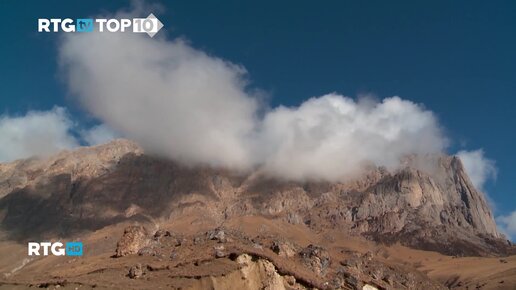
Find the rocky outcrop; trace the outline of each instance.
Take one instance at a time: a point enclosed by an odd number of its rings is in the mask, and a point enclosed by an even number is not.
[[[86,147],[80,148],[74,151],[63,151],[57,155],[46,158],[39,158],[35,157],[4,164],[0,163],[0,198],[12,192],[25,187],[47,182],[54,176],[65,174],[69,175],[72,183],[78,180],[95,178],[113,171],[124,156],[128,154],[140,155],[144,152],[137,144],[127,140],[119,139],[107,144],[91,147]]]
[[[142,277],[144,273],[144,270],[141,264],[140,263],[136,264],[136,265],[131,267],[128,274],[128,277],[132,279],[136,279]]]
[[[389,171],[383,168],[372,167],[358,178],[338,183],[316,182],[287,182],[261,175],[259,171],[243,174],[222,169],[185,167],[170,161],[147,155],[133,142],[117,140],[109,144],[62,153],[47,159],[28,159],[0,165],[0,219],[3,231],[12,239],[24,239],[57,235],[65,236],[78,231],[99,229],[107,225],[129,220],[136,221],[170,220],[187,216],[196,216],[219,225],[232,217],[256,215],[283,220],[293,224],[303,224],[315,230],[329,228],[387,243],[398,242],[418,248],[435,250],[456,255],[486,255],[510,250],[508,244],[498,232],[491,212],[484,196],[474,188],[458,158],[447,156],[408,156],[401,168]]]
[[[289,258],[294,256],[298,251],[298,247],[291,242],[287,240],[283,239],[279,240],[274,240],[271,247],[271,250],[280,256],[283,257]]]
[[[280,290],[285,289],[284,282],[281,276],[277,272],[275,266],[270,262],[266,260],[261,259],[257,261],[253,261],[252,257],[246,254],[243,254],[236,259],[237,263],[241,264],[244,267],[240,270],[242,274],[244,282],[245,280],[249,284],[246,289],[255,289]],[[256,286],[252,285],[253,282],[257,284]]]
[[[304,249],[299,253],[305,265],[319,275],[324,276],[326,272],[330,265],[331,261],[329,253],[323,248],[319,246],[314,245],[310,245]]]
[[[366,289],[367,285],[380,289],[446,289],[438,283],[431,281],[419,272],[397,266],[385,264],[374,259],[370,253],[363,255],[355,253],[352,256],[340,262],[341,266],[332,282],[332,287],[337,288],[341,287],[344,288],[348,287],[352,289]]]
[[[136,254],[150,243],[149,234],[146,229],[142,226],[128,226],[124,231],[123,235],[117,244],[117,247],[115,253],[115,257],[121,257],[132,254]]]

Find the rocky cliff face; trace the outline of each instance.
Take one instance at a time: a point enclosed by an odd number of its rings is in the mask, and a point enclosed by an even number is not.
[[[79,231],[93,230],[129,219],[155,221],[174,219],[188,215],[195,215],[220,223],[237,216],[256,215],[287,221],[292,224],[303,224],[315,230],[329,228],[387,243],[399,242],[417,248],[430,249],[451,254],[466,254],[485,255],[507,251],[508,244],[498,232],[491,212],[483,195],[474,188],[458,158],[446,156],[422,157],[414,156],[406,159],[402,168],[393,172],[380,168],[372,168],[357,179],[341,183],[280,181],[262,175],[259,171],[243,174],[220,169],[184,167],[173,162],[147,155],[135,144],[124,140],[117,140],[109,144],[62,153],[47,159],[28,159],[0,165],[0,219],[3,231],[7,238],[22,240],[48,236],[66,236]]]

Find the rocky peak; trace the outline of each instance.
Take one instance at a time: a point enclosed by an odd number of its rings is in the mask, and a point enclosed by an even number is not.
[[[50,177],[62,174],[69,174],[73,180],[84,178],[94,178],[106,173],[115,168],[120,159],[128,154],[133,154],[138,155],[143,154],[142,148],[134,142],[123,139],[117,139],[106,144],[89,147],[82,147],[72,151],[65,150],[53,156],[47,157],[34,157],[27,159],[18,160],[8,163],[0,163],[0,197],[4,196],[17,188],[22,188],[42,182]]]

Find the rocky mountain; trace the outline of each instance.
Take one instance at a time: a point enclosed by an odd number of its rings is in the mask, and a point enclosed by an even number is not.
[[[111,229],[119,232],[122,224],[146,225],[146,230],[125,230],[140,238],[124,237],[118,243],[128,249],[116,249],[116,256],[135,255],[145,247],[143,254],[163,259],[166,246],[155,242],[154,232],[166,225],[184,229],[185,233],[165,235],[170,244],[168,250],[182,256],[186,250],[173,250],[179,245],[189,245],[183,249],[215,248],[214,257],[229,257],[242,268],[244,264],[256,270],[257,277],[275,277],[271,283],[280,283],[273,271],[285,279],[287,273],[310,287],[356,289],[368,281],[379,287],[397,289],[440,288],[443,284],[436,284],[414,269],[399,268],[399,264],[391,265],[382,258],[374,259],[363,253],[345,252],[342,247],[327,249],[318,245],[295,245],[313,236],[312,241],[324,239],[330,246],[349,238],[365,239],[369,243],[394,247],[398,244],[411,248],[437,252],[453,256],[496,256],[512,254],[515,249],[497,230],[493,216],[484,196],[473,187],[459,158],[450,156],[408,156],[399,169],[393,170],[371,166],[355,179],[338,183],[315,181],[296,182],[281,180],[266,175],[258,169],[252,172],[242,173],[219,168],[189,167],[145,153],[138,145],[126,140],[116,140],[108,144],[64,152],[48,158],[20,160],[0,165],[0,216],[2,240],[23,243],[29,240],[63,239],[89,235]],[[230,241],[223,247],[195,241],[221,240],[221,236],[204,232],[210,228],[225,229]],[[134,277],[150,270],[140,265],[132,270]],[[390,276],[405,281],[406,285],[387,282]],[[374,280],[370,269],[381,269]],[[316,275],[302,274],[304,266]],[[329,259],[343,254],[339,263]],[[350,280],[356,279],[355,287],[349,286]],[[271,227],[280,227],[273,236]],[[456,285],[458,280],[452,280],[448,286]],[[254,238],[248,237],[249,233],[256,233]],[[259,261],[244,255],[254,255]],[[186,231],[190,236],[185,241]]]
[[[281,181],[263,175],[259,171],[245,174],[210,168],[188,168],[170,161],[147,155],[134,143],[124,140],[117,140],[109,144],[62,153],[47,159],[28,159],[0,165],[0,214],[3,227],[11,238],[24,239],[56,234],[62,236],[86,229],[93,230],[127,219],[167,220],[186,214],[199,213],[219,223],[234,216],[258,215],[286,221],[293,224],[304,224],[314,229],[325,228],[336,228],[352,235],[363,235],[382,242],[400,242],[416,248],[430,249],[453,254],[484,254],[503,252],[505,243],[496,228],[493,216],[483,195],[474,188],[458,158],[446,156],[411,157],[406,159],[402,168],[392,173],[382,168],[373,168],[355,180],[342,183]]]

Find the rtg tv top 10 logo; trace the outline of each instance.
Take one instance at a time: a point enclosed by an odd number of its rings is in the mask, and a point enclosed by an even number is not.
[[[125,18],[121,19],[101,19],[83,18],[74,20],[70,18],[60,19],[62,18],[53,18],[49,19],[43,18],[38,18],[38,32],[91,32],[95,31],[95,26],[98,32],[121,32],[146,33],[151,37],[161,30],[164,24],[151,13],[147,18],[137,18],[129,19]]]

